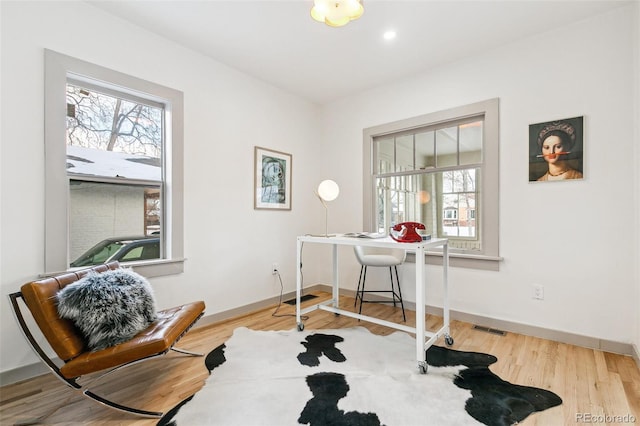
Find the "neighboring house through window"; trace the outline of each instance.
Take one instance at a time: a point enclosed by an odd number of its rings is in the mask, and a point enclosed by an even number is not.
[[[47,50],[45,54],[46,69],[45,102],[47,203],[45,268],[47,273],[60,271],[76,265],[84,266],[111,259],[107,254],[112,250],[120,262],[132,262],[148,276],[181,272],[183,259],[182,225],[182,93],[178,91]],[[66,93],[66,100],[61,97],[59,93]]]
[[[364,222],[366,229],[378,232],[387,232],[392,225],[407,221],[422,222],[433,237],[448,238],[453,265],[497,270],[500,258],[498,249],[499,127],[499,100],[493,99],[487,101],[370,128],[364,130]]]

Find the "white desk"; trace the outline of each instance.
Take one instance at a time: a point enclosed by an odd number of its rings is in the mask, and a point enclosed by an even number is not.
[[[453,344],[453,340],[450,335],[450,326],[448,291],[448,268],[449,260],[447,239],[433,239],[416,243],[399,243],[389,237],[380,239],[373,239],[338,236],[333,237],[299,236],[297,240],[297,265],[301,265],[303,243],[333,245],[333,280],[332,299],[301,310],[300,301],[302,289],[302,277],[301,266],[297,268],[296,283],[296,318],[298,330],[302,331],[304,327],[300,315],[319,309],[359,319],[411,333],[416,334],[416,356],[419,370],[423,373],[427,372],[426,351],[439,337],[444,336],[445,342],[449,345]],[[365,315],[339,309],[339,296],[338,249],[339,245],[348,246],[372,246],[377,247],[403,249],[416,255],[415,267],[416,283],[415,287],[416,301],[416,324],[415,328]],[[434,247],[442,247],[443,253],[443,278],[444,296],[443,311],[444,323],[442,328],[434,333],[425,330],[425,286],[426,282],[424,258],[426,250]]]

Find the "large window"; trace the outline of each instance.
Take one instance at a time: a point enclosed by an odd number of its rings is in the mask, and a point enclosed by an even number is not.
[[[162,235],[162,195],[164,191],[163,155],[165,143],[164,128],[165,104],[145,99],[136,99],[123,92],[117,92],[70,78],[67,83],[66,168],[69,179],[69,248],[71,265],[77,264],[77,259],[98,243],[112,238],[143,239],[152,235]],[[160,250],[145,259],[162,258],[164,253]],[[117,260],[133,259],[143,260],[139,257],[121,257]],[[107,259],[96,258],[94,263],[101,263]],[[149,200],[158,200],[156,207]],[[155,207],[153,215],[149,209]]]
[[[133,265],[149,276],[181,272],[183,259],[182,221],[182,93],[177,91],[46,50],[46,92],[45,101],[47,200],[45,268],[47,273],[114,260]]]
[[[498,251],[498,158],[499,146],[498,123],[498,99],[479,103],[371,128],[364,131],[364,184],[364,223],[367,228],[379,232],[386,232],[390,226],[406,221],[422,222],[433,237],[448,238],[454,265],[478,267],[485,269],[497,269]]]

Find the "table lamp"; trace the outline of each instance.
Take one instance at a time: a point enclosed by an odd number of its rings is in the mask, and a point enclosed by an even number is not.
[[[327,202],[335,200],[339,194],[339,187],[335,181],[331,180],[324,180],[319,184],[315,193],[323,205],[325,209],[325,237],[334,236],[328,234],[328,209]]]

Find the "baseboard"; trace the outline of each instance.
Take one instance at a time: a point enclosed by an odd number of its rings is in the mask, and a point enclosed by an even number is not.
[[[251,314],[255,312],[275,305],[280,302],[284,302],[296,297],[296,292],[292,291],[281,295],[229,310],[205,316],[197,323],[197,327],[209,325],[223,321]],[[304,288],[304,295],[318,291],[327,292],[331,292],[330,287],[320,284],[309,286]],[[292,321],[292,328],[295,328],[295,321]]]
[[[36,363],[27,365],[0,373],[0,386],[4,386],[16,383],[36,377],[42,375],[50,373],[52,371],[42,362],[38,362]],[[60,359],[54,357],[52,361],[56,362]]]
[[[633,357],[640,369],[640,357],[637,347],[630,343],[625,343],[602,339],[566,332],[509,321],[496,319],[454,310],[450,310],[450,319],[457,320],[493,329],[497,329],[509,332],[541,338],[562,343],[624,355]],[[444,309],[427,305],[426,313],[442,317]],[[351,290],[341,289],[341,295],[347,295],[355,298],[355,291]],[[331,286],[325,285],[318,285],[315,287],[322,291],[331,292],[332,290]],[[414,302],[404,302],[405,309],[414,310],[416,306]],[[383,296],[377,296],[378,300],[391,300]],[[374,299],[376,295],[369,295]]]
[[[296,297],[296,291],[282,294],[282,296],[277,296],[259,301],[251,304],[225,311],[203,316],[193,328],[197,328],[207,326],[227,320],[251,314],[257,311],[275,306],[281,299],[282,302]],[[41,375],[50,373],[49,369],[42,361],[31,364],[6,371],[0,373],[0,386],[4,386],[16,383],[36,377]],[[326,291],[327,286],[314,285],[304,288],[304,294],[312,293],[316,291]],[[63,363],[56,357],[51,358],[58,366]],[[291,328],[295,328],[295,323],[293,320]]]
[[[592,349],[629,356],[634,356],[634,351],[633,344],[614,341],[587,336],[520,323],[509,321],[496,319],[452,310],[450,313],[452,319],[454,319],[490,328],[544,339],[582,347]],[[442,316],[442,309],[434,309],[436,315]]]
[[[479,325],[485,327],[526,335],[578,346],[631,356],[640,369],[640,352],[637,346],[629,343],[623,343],[591,337],[513,322],[491,318],[459,311],[451,310],[450,315],[451,319]],[[271,307],[280,301],[286,301],[296,296],[294,291],[288,293],[229,310],[208,315],[201,318],[194,328],[207,326],[227,320],[251,314],[257,311]],[[38,362],[0,373],[0,385],[4,386],[32,378],[49,372],[48,368],[42,362]],[[305,294],[319,291],[331,293],[332,287],[324,284],[317,284],[304,289]],[[442,317],[443,313],[442,308],[427,306],[426,313]],[[341,289],[341,294],[355,298],[355,290]],[[405,302],[405,309],[415,311],[415,302]],[[292,328],[296,327],[293,320]],[[386,299],[380,295],[380,300]],[[54,362],[58,360],[54,358]]]

